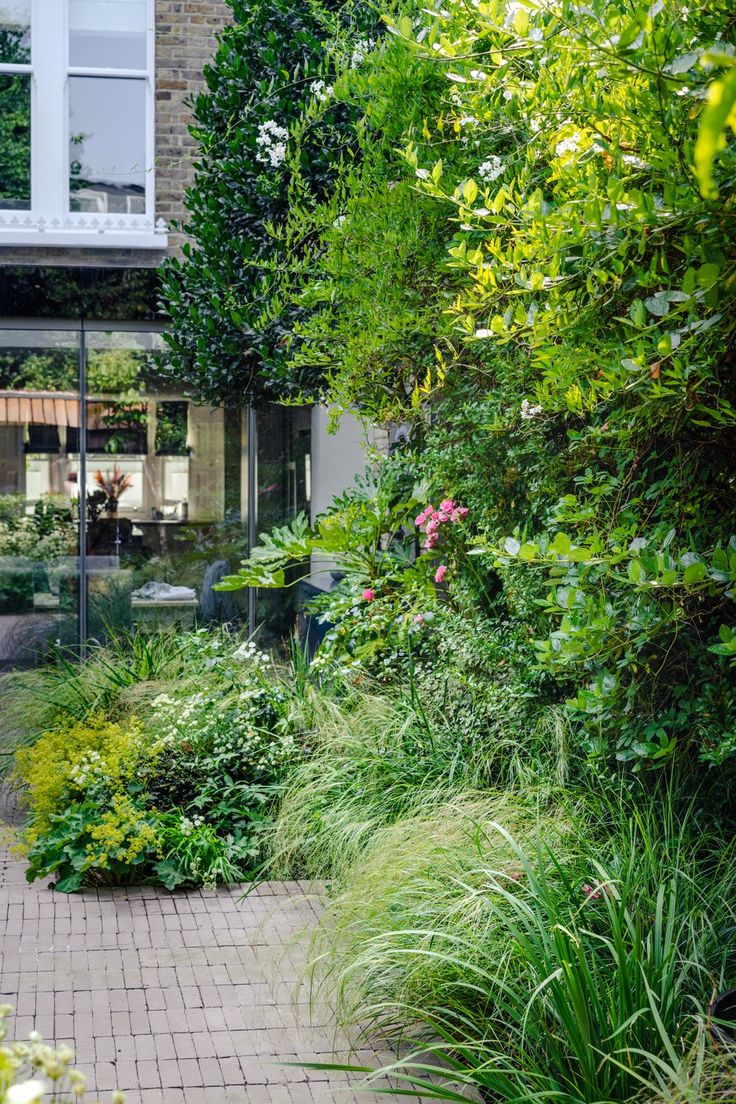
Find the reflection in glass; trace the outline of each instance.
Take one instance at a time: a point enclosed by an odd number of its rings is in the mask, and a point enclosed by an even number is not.
[[[0,63],[26,64],[30,63],[30,0],[0,0]]]
[[[248,621],[248,595],[215,591],[216,582],[234,572],[247,554],[249,502],[249,412],[197,405],[177,390],[162,362],[161,335],[150,332],[85,330],[87,393],[82,405],[79,393],[79,331],[0,329],[0,669],[51,660],[60,648],[74,651],[79,639],[79,600],[86,594],[88,638],[103,641],[124,627],[144,632],[169,626],[222,623],[245,627]],[[257,412],[260,425],[256,478],[260,530],[286,520],[308,506],[310,411],[268,407]],[[259,594],[257,616],[262,643],[277,645],[287,637],[293,620],[295,590]],[[80,456],[82,406],[85,412],[86,456]],[[87,525],[84,549],[79,550],[80,511]],[[87,482],[81,486],[82,458]]]
[[[70,64],[75,67],[137,69],[144,70],[146,66],[146,0],[70,0]]]
[[[94,213],[145,214],[145,106],[146,86],[143,80],[94,77],[69,77],[70,141],[69,167],[70,191],[70,210]]]
[[[49,658],[60,644],[74,647],[78,633],[78,459],[70,449],[78,435],[79,401],[78,388],[78,334],[60,331],[0,331],[0,668],[32,665]]]
[[[31,129],[30,108],[31,80],[30,75],[0,73],[0,209],[27,210],[31,207]]]
[[[310,492],[308,476],[311,441],[311,413],[309,409],[270,406],[258,410],[257,456],[257,510],[258,532],[265,532],[278,525],[288,524],[301,510],[308,513]],[[261,644],[276,648],[287,639],[293,626],[298,598],[297,588],[283,590],[258,590],[257,595],[257,620]]]

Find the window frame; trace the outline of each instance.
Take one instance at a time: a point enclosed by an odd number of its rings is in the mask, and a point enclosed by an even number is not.
[[[167,244],[166,223],[155,218],[155,0],[146,0],[146,70],[134,70],[70,65],[69,34],[69,0],[31,0],[31,64],[0,63],[0,72],[31,76],[31,206],[29,210],[0,209],[0,245],[58,246],[105,248],[166,249]],[[145,86],[145,214],[71,212],[69,180],[69,101],[70,77],[142,80]]]

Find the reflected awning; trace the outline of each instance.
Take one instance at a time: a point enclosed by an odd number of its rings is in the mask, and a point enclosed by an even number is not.
[[[79,428],[79,397],[73,393],[33,391],[0,391],[0,425],[12,424],[16,425],[29,424]]]

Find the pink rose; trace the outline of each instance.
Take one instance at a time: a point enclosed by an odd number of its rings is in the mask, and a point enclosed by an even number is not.
[[[362,593],[362,598],[367,602],[372,602],[375,597],[375,593],[373,589],[369,588],[365,588]]]
[[[417,527],[422,527],[427,519],[424,511],[415,517],[415,523]]]
[[[469,511],[467,507],[456,507],[453,511],[451,517],[452,522],[455,523],[463,519],[468,515]]]
[[[425,549],[429,550],[433,549],[436,545],[438,541],[438,534],[435,532],[428,532],[426,541],[424,545]]]
[[[441,564],[437,569],[435,573],[434,579],[437,584],[441,584],[446,576],[448,569],[447,565]]]
[[[451,499],[446,499],[441,502],[439,507],[440,511],[450,514],[455,507],[455,502]]]
[[[439,528],[440,523],[437,517],[432,517],[427,524],[426,529],[427,534],[436,533]]]

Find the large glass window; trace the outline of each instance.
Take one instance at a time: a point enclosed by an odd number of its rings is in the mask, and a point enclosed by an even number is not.
[[[154,156],[154,0],[32,0],[0,0],[0,244],[81,245],[165,249],[165,225],[155,225],[153,168]]]
[[[79,502],[78,457],[73,450],[79,438],[80,406],[78,386],[80,358],[79,333],[72,330],[30,330],[0,328],[0,668],[36,665],[60,647],[75,647],[79,638]]]
[[[309,412],[267,407],[254,416],[246,410],[220,409],[191,403],[161,372],[162,334],[136,325],[32,329],[0,322],[0,668],[38,662],[124,627],[147,631],[161,627],[226,622],[259,629],[264,643],[276,644],[287,635],[293,620],[292,591],[254,595],[220,593],[213,588],[223,575],[236,571],[255,533],[308,508]]]

